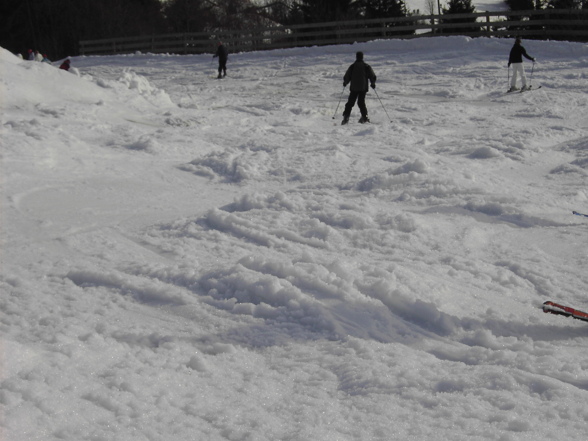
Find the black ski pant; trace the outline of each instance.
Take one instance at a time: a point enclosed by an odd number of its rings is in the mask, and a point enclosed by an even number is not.
[[[365,102],[365,98],[368,91],[355,91],[351,90],[349,96],[349,97],[344,110],[343,116],[349,118],[352,109],[357,101],[358,106],[363,117],[367,117],[368,113],[367,108]]]
[[[227,59],[225,59],[219,58],[219,65],[218,70],[219,76],[221,73],[225,73],[223,74],[226,75],[226,69]]]

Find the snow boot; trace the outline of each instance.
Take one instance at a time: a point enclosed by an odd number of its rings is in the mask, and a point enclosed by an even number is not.
[[[342,125],[346,125],[348,123],[349,119],[349,117],[348,116],[344,116],[343,120],[341,124]]]
[[[367,123],[371,122],[370,121],[368,117],[366,116],[362,116],[359,120],[358,122],[362,124]]]
[[[516,91],[520,90],[516,87],[512,87],[506,92],[509,93],[513,92]]]

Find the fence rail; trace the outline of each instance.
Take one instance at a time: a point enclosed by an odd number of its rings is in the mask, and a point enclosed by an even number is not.
[[[333,44],[347,44],[377,39],[425,37],[443,35],[465,35],[473,37],[511,37],[516,35],[541,39],[558,39],[588,41],[588,9],[575,10],[543,10],[487,12],[470,14],[430,15],[335,22],[269,27],[246,30],[169,34],[134,37],[79,41],[81,55],[123,54],[137,52],[192,54],[209,53],[214,50],[216,41],[221,40],[234,52]]]

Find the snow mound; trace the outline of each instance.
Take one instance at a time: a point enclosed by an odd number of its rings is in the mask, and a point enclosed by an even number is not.
[[[0,63],[20,64],[23,60],[22,58],[15,55],[5,49],[1,47],[0,48]]]

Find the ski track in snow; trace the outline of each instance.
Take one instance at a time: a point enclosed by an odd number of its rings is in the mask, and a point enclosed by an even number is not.
[[[74,58],[70,74],[40,63],[21,63],[1,49],[2,153],[1,383],[2,427],[7,439],[178,440],[585,440],[587,414],[586,323],[542,313],[539,306],[548,298],[586,310],[586,223],[571,210],[586,212],[588,152],[586,44],[525,41],[526,50],[539,59],[532,72],[533,93],[507,95],[506,60],[512,41],[448,37],[230,55],[227,79],[217,80],[209,56],[136,55]],[[342,75],[361,49],[378,76],[377,96],[370,90],[367,103],[372,124],[360,125],[355,107],[349,126],[339,126],[348,90],[342,89]]]

